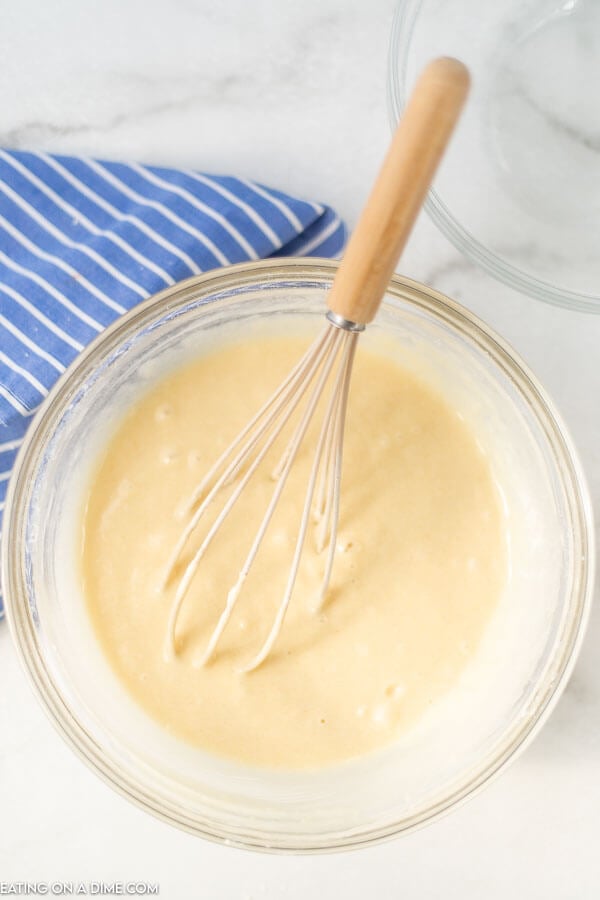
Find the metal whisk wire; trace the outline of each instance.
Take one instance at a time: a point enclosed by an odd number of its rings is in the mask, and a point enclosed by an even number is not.
[[[226,603],[205,650],[194,664],[202,666],[210,660],[227,625],[271,521],[297,455],[336,361],[338,365],[319,437],[288,581],[271,629],[260,651],[241,671],[250,671],[259,666],[270,652],[280,631],[294,588],[308,529],[313,497],[319,476],[318,504],[314,514],[319,522],[318,550],[329,548],[322,585],[315,608],[322,604],[332,572],[338,521],[344,421],[357,333],[340,329],[330,322],[287,378],[219,458],[185,506],[189,512],[201,501],[184,530],[169,560],[163,582],[163,587],[169,583],[186,544],[219,492],[226,487],[245,469],[243,475],[186,567],[176,592],[167,625],[166,654],[175,654],[177,622],[181,608],[202,559],[217,533],[295,410],[313,385],[306,407],[273,473],[277,485],[236,582],[228,592]]]

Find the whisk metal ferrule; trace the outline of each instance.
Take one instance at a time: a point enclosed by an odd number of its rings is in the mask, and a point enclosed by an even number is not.
[[[326,317],[330,324],[337,328],[353,333],[359,333],[365,330],[366,325],[357,323],[345,318],[331,310],[326,312]]]

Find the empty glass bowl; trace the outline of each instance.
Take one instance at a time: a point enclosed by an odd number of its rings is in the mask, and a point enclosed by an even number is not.
[[[433,56],[454,55],[466,63],[473,77],[472,95],[426,206],[431,217],[459,250],[511,287],[553,304],[600,313],[600,111],[595,86],[600,82],[600,4],[595,0],[414,0],[400,0],[394,20],[389,59],[389,104],[394,125],[398,119],[416,74]]]

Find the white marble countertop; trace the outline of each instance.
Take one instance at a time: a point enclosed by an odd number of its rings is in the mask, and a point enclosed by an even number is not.
[[[305,0],[301,3],[233,0],[227,4],[196,0],[105,0],[101,5],[65,0],[25,0],[3,6],[0,34],[0,145],[178,165],[247,176],[298,195],[331,203],[352,225],[388,140],[385,82],[386,53],[394,0],[349,3],[345,0]],[[600,649],[600,615],[596,609],[573,677],[554,714],[532,746],[489,788],[444,820],[407,837],[369,850],[323,857],[271,857],[218,847],[174,830],[133,807],[93,776],[59,738],[34,698],[17,661],[5,623],[0,632],[0,883],[18,880],[143,880],[160,883],[160,897],[171,899],[268,900],[272,898],[401,898],[416,900],[518,897],[533,900],[591,900],[600,896],[600,676],[595,660]],[[549,307],[512,292],[466,261],[423,217],[403,260],[402,271],[448,293],[476,312],[510,341],[554,395],[578,445],[598,512],[600,497],[600,318]]]

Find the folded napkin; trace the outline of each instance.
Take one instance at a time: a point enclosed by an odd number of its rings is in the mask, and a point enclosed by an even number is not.
[[[86,345],[113,320],[150,295],[182,279],[219,266],[267,257],[289,256],[338,256],[345,241],[345,227],[333,210],[323,204],[299,200],[253,182],[226,176],[210,176],[193,171],[43,154],[0,150],[0,530],[8,480],[18,449],[33,414],[59,375]]]

